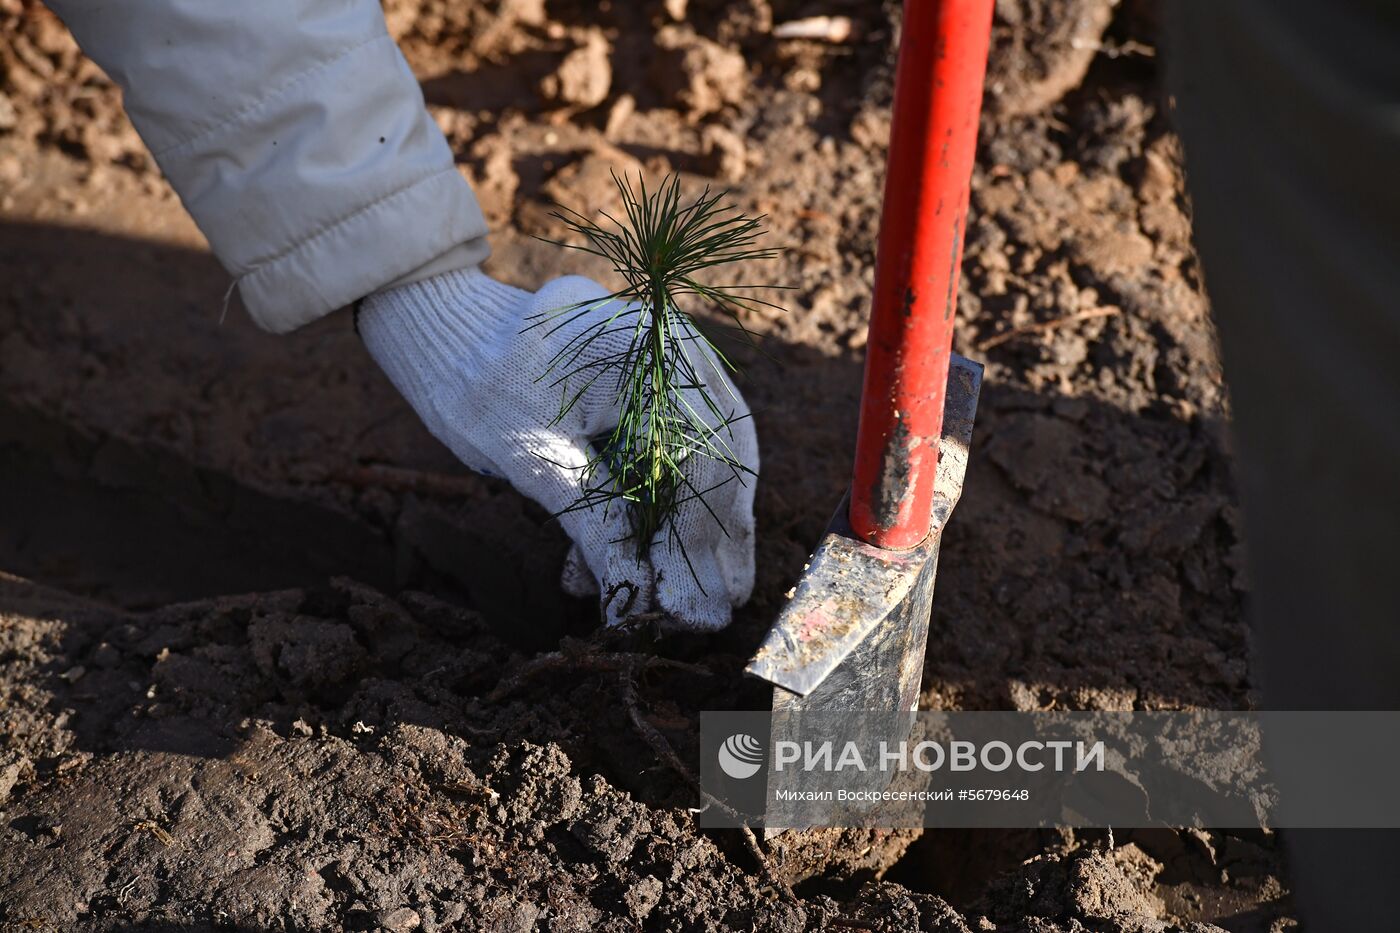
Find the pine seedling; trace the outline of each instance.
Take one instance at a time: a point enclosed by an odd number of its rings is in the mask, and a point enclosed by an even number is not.
[[[706,190],[689,204],[683,204],[679,176],[669,175],[652,191],[639,175],[635,188],[630,178],[613,175],[626,216],[621,221],[602,211],[608,227],[563,206],[553,214],[582,242],[549,241],[607,259],[624,284],[606,298],[548,311],[530,324],[552,332],[595,316],[555,354],[542,377],[561,392],[560,419],[588,392],[600,388],[615,393],[619,421],[608,435],[594,440],[595,453],[583,471],[582,496],[565,512],[598,506],[628,508],[633,537],[642,558],[661,531],[679,541],[673,520],[681,505],[699,499],[715,522],[721,522],[705,497],[727,482],[752,482],[751,470],[736,457],[730,445],[733,408],[708,385],[696,368],[707,351],[720,367],[735,369],[727,357],[697,329],[681,302],[706,303],[730,315],[745,335],[741,315],[760,306],[780,307],[751,294],[757,290],[780,288],[772,285],[714,285],[700,280],[724,265],[777,258],[778,249],[758,246],[764,216],[750,216],[722,201],[726,193]],[[690,457],[706,457],[721,465],[721,481],[698,489],[682,467]],[[604,304],[616,309],[609,315],[591,315]]]

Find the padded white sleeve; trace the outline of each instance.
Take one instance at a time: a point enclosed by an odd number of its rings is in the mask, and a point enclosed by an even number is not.
[[[369,294],[450,253],[460,266],[475,265],[487,256],[486,225],[473,193],[455,169],[449,146],[425,109],[420,87],[386,29],[380,5],[374,0],[243,0],[234,4],[197,0],[49,0],[86,52],[122,87],[129,117],[225,267],[237,279],[244,302],[262,328],[283,333]]]

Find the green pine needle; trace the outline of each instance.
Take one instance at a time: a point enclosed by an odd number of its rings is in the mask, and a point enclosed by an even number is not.
[[[679,176],[670,174],[655,190],[613,173],[626,215],[622,222],[603,212],[609,228],[563,206],[554,213],[582,242],[548,241],[607,259],[625,285],[605,298],[545,312],[529,325],[556,331],[616,299],[615,314],[593,322],[558,351],[540,378],[561,390],[560,419],[588,392],[599,385],[616,394],[619,422],[608,435],[594,440],[594,455],[585,468],[582,496],[566,512],[602,505],[629,508],[633,536],[642,559],[660,531],[676,534],[672,520],[681,504],[697,499],[718,523],[705,497],[727,482],[748,482],[751,471],[736,457],[725,439],[733,422],[701,378],[692,360],[697,340],[723,366],[734,369],[728,358],[698,330],[680,304],[681,299],[711,304],[732,316],[746,336],[740,314],[762,306],[780,308],[751,294],[753,290],[782,288],[770,285],[730,286],[707,284],[697,277],[732,263],[775,259],[780,251],[757,245],[764,216],[753,217],[721,202],[726,193],[706,190],[690,204],[682,204]],[[695,488],[682,468],[687,457],[704,456],[724,466],[721,482],[706,489]],[[589,350],[602,338],[628,334],[625,350],[597,358]],[[697,396],[703,411],[689,401]]]

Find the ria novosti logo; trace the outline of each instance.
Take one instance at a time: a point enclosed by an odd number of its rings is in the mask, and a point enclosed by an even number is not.
[[[744,733],[736,733],[729,736],[719,748],[717,755],[721,770],[730,777],[736,779],[746,779],[752,777],[764,766],[763,745],[751,735]]]

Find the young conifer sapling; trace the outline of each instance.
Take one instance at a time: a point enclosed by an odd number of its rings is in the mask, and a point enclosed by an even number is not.
[[[779,250],[758,246],[764,217],[747,215],[707,187],[695,200],[683,204],[679,176],[670,174],[655,188],[612,174],[626,215],[621,220],[601,211],[607,226],[563,206],[554,213],[581,242],[550,241],[607,259],[624,285],[604,298],[546,312],[529,325],[556,331],[579,321],[589,322],[555,354],[541,378],[561,391],[561,419],[587,391],[614,392],[619,422],[608,434],[593,441],[594,454],[584,469],[580,498],[565,512],[598,506],[627,508],[639,555],[644,558],[658,534],[677,535],[673,520],[683,503],[704,500],[717,485],[697,489],[684,468],[689,457],[706,457],[722,465],[723,482],[752,482],[751,470],[736,457],[729,443],[733,406],[714,392],[732,393],[725,380],[716,388],[701,376],[704,353],[720,367],[733,370],[730,360],[695,325],[683,304],[700,302],[729,314],[747,336],[740,315],[759,306],[780,307],[752,293],[784,286],[713,284],[713,272],[731,264],[774,259]],[[598,307],[609,307],[609,315],[595,314]]]

